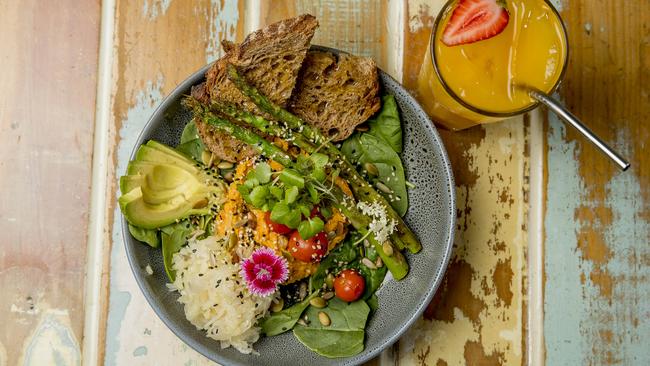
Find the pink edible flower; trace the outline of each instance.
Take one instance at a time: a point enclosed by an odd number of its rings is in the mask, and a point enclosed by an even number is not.
[[[252,255],[241,263],[241,276],[246,281],[248,289],[252,294],[264,297],[269,295],[275,292],[278,284],[288,280],[288,262],[282,257],[275,254],[273,250],[264,247],[256,250]]]

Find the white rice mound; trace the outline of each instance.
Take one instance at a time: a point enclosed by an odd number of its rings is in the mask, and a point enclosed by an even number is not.
[[[239,275],[240,267],[239,263],[233,262],[233,258],[226,249],[226,241],[215,237],[209,237],[203,240],[191,239],[173,258],[173,268],[176,272],[176,279],[172,285],[181,295],[178,301],[183,304],[186,317],[197,328],[206,331],[208,337],[220,341],[222,349],[232,346],[240,352],[247,354],[254,352],[252,345],[260,338],[260,328],[256,326],[256,321],[266,315],[272,302],[273,296],[261,297],[250,294],[244,281]]]

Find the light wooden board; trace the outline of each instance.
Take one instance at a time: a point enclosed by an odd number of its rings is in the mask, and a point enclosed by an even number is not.
[[[88,208],[89,200],[96,73],[99,32],[99,1],[67,1],[53,2],[0,0],[0,9],[0,153],[0,292],[0,365],[47,365],[56,363],[70,365],[79,364],[83,324],[83,294]]]
[[[570,50],[570,62],[566,79],[560,94],[566,105],[598,134],[611,143],[631,161],[632,167],[625,173],[621,172],[578,134],[552,117],[547,124],[545,244],[546,266],[544,335],[546,344],[546,360],[547,364],[633,365],[650,365],[647,341],[650,331],[650,170],[650,156],[648,149],[650,134],[650,89],[650,2],[643,0],[612,2],[571,0],[561,2],[562,14],[568,29]]]
[[[455,133],[439,129],[452,162],[456,183],[458,223],[453,257],[441,289],[424,315],[400,341],[395,354],[399,365],[436,365],[491,364],[520,365],[526,358],[526,306],[528,191],[528,124],[521,117],[506,122],[478,127]],[[403,83],[415,94],[417,76],[424,56],[433,20],[445,1],[425,0],[408,0],[407,5],[407,29],[405,33]]]
[[[243,1],[220,1],[216,0],[192,1],[152,1],[146,0],[132,1],[117,1],[115,31],[114,82],[112,101],[112,155],[114,163],[110,175],[112,203],[107,213],[111,219],[110,276],[108,296],[103,365],[177,365],[181,364],[204,365],[213,364],[208,360],[188,347],[161,322],[147,303],[139,289],[131,272],[126,258],[119,219],[119,210],[115,205],[117,194],[115,184],[118,178],[124,171],[137,136],[156,107],[169,92],[194,71],[217,58],[221,53],[219,43],[221,39],[241,40],[243,33]]]

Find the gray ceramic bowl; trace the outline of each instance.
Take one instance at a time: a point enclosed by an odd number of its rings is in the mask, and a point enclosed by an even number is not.
[[[166,325],[180,338],[190,346],[210,359],[225,365],[347,365],[358,364],[376,357],[381,351],[395,342],[422,313],[436,291],[443,277],[452,248],[455,223],[455,205],[454,184],[450,164],[442,142],[431,121],[412,96],[396,81],[387,74],[380,71],[382,93],[395,95],[399,107],[404,128],[404,151],[402,156],[408,180],[417,186],[409,191],[410,206],[405,220],[422,241],[423,249],[418,255],[406,255],[410,266],[410,272],[404,280],[398,282],[388,277],[377,293],[379,300],[379,309],[370,317],[366,330],[365,350],[352,358],[330,359],[320,356],[304,347],[290,332],[274,337],[264,337],[254,346],[260,355],[244,355],[231,348],[223,350],[216,341],[206,337],[202,331],[198,330],[185,318],[182,305],[177,302],[178,294],[168,290],[161,252],[137,241],[129,234],[124,217],[122,227],[127,256],[137,282],[151,306]],[[191,86],[202,82],[208,65],[181,83],[162,103],[151,117],[138,139],[135,148],[152,139],[174,146],[178,143],[183,128],[190,119],[190,113],[180,105],[181,98],[189,93]],[[153,269],[153,275],[147,275],[145,268],[149,263]]]

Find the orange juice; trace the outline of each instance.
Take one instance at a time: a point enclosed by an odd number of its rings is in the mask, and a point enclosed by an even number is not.
[[[440,39],[458,0],[449,2],[438,17],[433,28],[431,41],[418,80],[419,99],[425,109],[435,120],[451,129],[463,129],[477,124],[497,121],[535,108],[536,103],[521,86],[537,89],[547,93],[552,92],[561,79],[567,57],[566,35],[559,15],[546,0],[507,0],[506,4],[509,15],[507,26],[498,34],[490,38],[470,43],[447,47]]]

